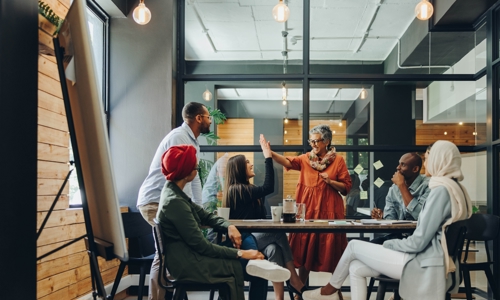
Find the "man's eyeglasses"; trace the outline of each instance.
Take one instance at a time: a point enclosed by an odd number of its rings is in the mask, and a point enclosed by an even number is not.
[[[211,121],[213,121],[213,116],[209,115],[206,115],[200,114],[200,116],[205,117],[206,117]]]
[[[201,168],[198,164],[193,170],[195,170],[199,172],[200,172]]]
[[[309,139],[308,141],[310,145],[313,145],[319,143],[320,141],[323,142],[324,140],[324,138],[320,139]]]

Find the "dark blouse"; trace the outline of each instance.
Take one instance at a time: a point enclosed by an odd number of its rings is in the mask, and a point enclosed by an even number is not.
[[[274,192],[274,172],[272,158],[265,158],[265,177],[264,184],[261,186],[249,185],[247,190],[243,189],[243,192],[241,196],[237,193],[235,193],[236,199],[230,199],[230,219],[262,219],[266,218],[266,210],[264,204],[264,197]]]

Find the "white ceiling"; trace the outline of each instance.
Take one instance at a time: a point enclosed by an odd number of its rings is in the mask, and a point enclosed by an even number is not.
[[[302,0],[287,0],[291,13],[286,25],[273,20],[271,12],[279,0],[187,0],[186,5],[186,60],[282,60],[283,40],[281,32],[286,28],[288,32],[287,43],[288,59],[302,59],[302,37],[303,33]],[[311,60],[353,60],[380,61],[385,59],[396,44],[397,40],[405,31],[414,19],[414,9],[419,0],[311,0],[310,55]],[[366,32],[366,40],[362,42]]]
[[[282,100],[282,88],[221,88],[217,90],[217,100],[245,100],[249,101],[264,100]],[[345,88],[341,89],[333,88],[315,88],[310,90],[310,101],[330,101],[334,100],[339,101],[353,101],[359,98],[361,90],[360,88]],[[300,88],[289,88],[287,91],[287,101],[302,101],[303,97],[302,98],[303,90]]]

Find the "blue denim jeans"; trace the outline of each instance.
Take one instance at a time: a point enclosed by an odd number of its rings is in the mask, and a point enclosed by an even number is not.
[[[268,291],[268,282],[267,280],[249,275],[246,271],[246,266],[249,260],[243,259],[239,259],[244,273],[244,280],[250,282],[249,291],[249,300],[266,300]],[[258,249],[256,240],[252,234],[246,233],[242,233],[242,243],[240,248],[243,250],[254,250]],[[231,240],[227,239],[219,245],[230,247],[233,247]]]

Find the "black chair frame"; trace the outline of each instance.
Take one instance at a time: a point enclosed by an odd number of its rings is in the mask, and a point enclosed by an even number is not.
[[[489,249],[488,242],[494,240],[498,236],[500,229],[500,217],[489,214],[473,214],[469,220],[470,220],[467,225],[467,233],[465,237],[467,240],[462,262],[460,264],[460,268],[463,276],[466,296],[468,300],[472,300],[472,290],[470,276],[470,271],[484,271],[495,299],[500,299],[498,293],[498,288],[494,283],[494,279],[491,267],[494,263],[491,257]],[[470,253],[470,245],[472,241],[484,241],[487,259],[487,262],[479,262],[473,263],[467,262],[469,251]]]
[[[145,220],[140,213],[131,212],[121,214],[126,238],[128,238],[128,244],[129,252],[131,255],[127,261],[121,261],[118,270],[110,295],[108,295],[107,299],[113,299],[115,295],[125,268],[127,266],[136,265],[140,267],[140,273],[138,289],[138,300],[143,300],[143,291],[145,284],[146,275],[150,270],[155,254],[155,249],[151,225]]]

